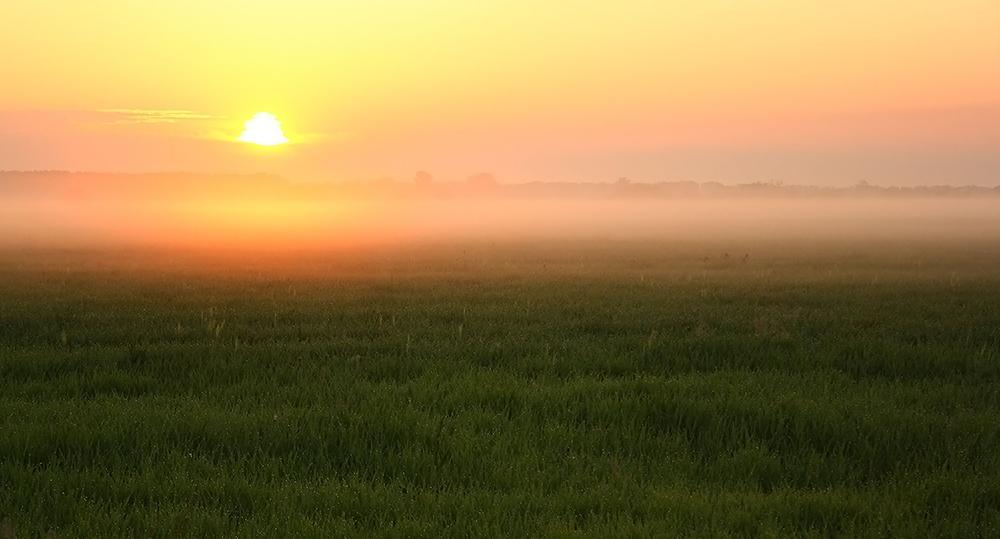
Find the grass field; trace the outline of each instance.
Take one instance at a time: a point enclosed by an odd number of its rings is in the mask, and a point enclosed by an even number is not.
[[[204,255],[129,251],[7,251],[0,255],[0,536],[95,536],[258,535],[446,537],[501,536],[999,536],[1000,527],[1000,242],[751,243],[747,244],[599,241],[477,243],[314,253]]]

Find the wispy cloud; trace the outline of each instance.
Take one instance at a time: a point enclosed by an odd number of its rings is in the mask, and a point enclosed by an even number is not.
[[[114,124],[169,124],[190,121],[202,121],[219,119],[223,117],[211,115],[189,110],[151,109],[101,109],[97,112],[114,116]]]

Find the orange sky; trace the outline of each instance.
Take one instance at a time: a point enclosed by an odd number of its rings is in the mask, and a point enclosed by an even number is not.
[[[115,171],[275,172],[302,179],[410,178],[420,168],[442,179],[459,179],[476,171],[493,171],[503,180],[609,180],[625,175],[637,180],[756,181],[828,184],[1000,183],[1000,4],[994,0],[804,2],[800,0],[584,1],[570,2],[403,0],[347,2],[313,0],[235,1],[36,0],[6,3],[0,13],[0,169],[65,169]],[[293,144],[265,149],[236,142],[244,122],[259,110],[275,113]]]

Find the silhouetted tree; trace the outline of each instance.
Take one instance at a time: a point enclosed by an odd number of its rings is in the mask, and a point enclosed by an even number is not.
[[[433,182],[433,177],[430,173],[421,170],[416,173],[414,177],[414,182],[417,187],[421,188],[425,188],[430,186]]]

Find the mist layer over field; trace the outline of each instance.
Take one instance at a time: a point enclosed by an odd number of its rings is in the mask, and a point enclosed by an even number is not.
[[[391,184],[340,186],[295,185],[264,177],[197,178],[96,176],[52,182],[0,184],[0,245],[45,247],[120,246],[292,249],[410,242],[414,241],[554,239],[651,239],[689,241],[728,239],[918,238],[963,239],[1000,237],[1000,198],[990,189],[971,195],[960,192],[826,191],[805,193],[780,187],[710,190],[700,185],[679,194],[645,187],[592,189],[543,184],[531,190],[523,186],[467,185],[416,188]]]

